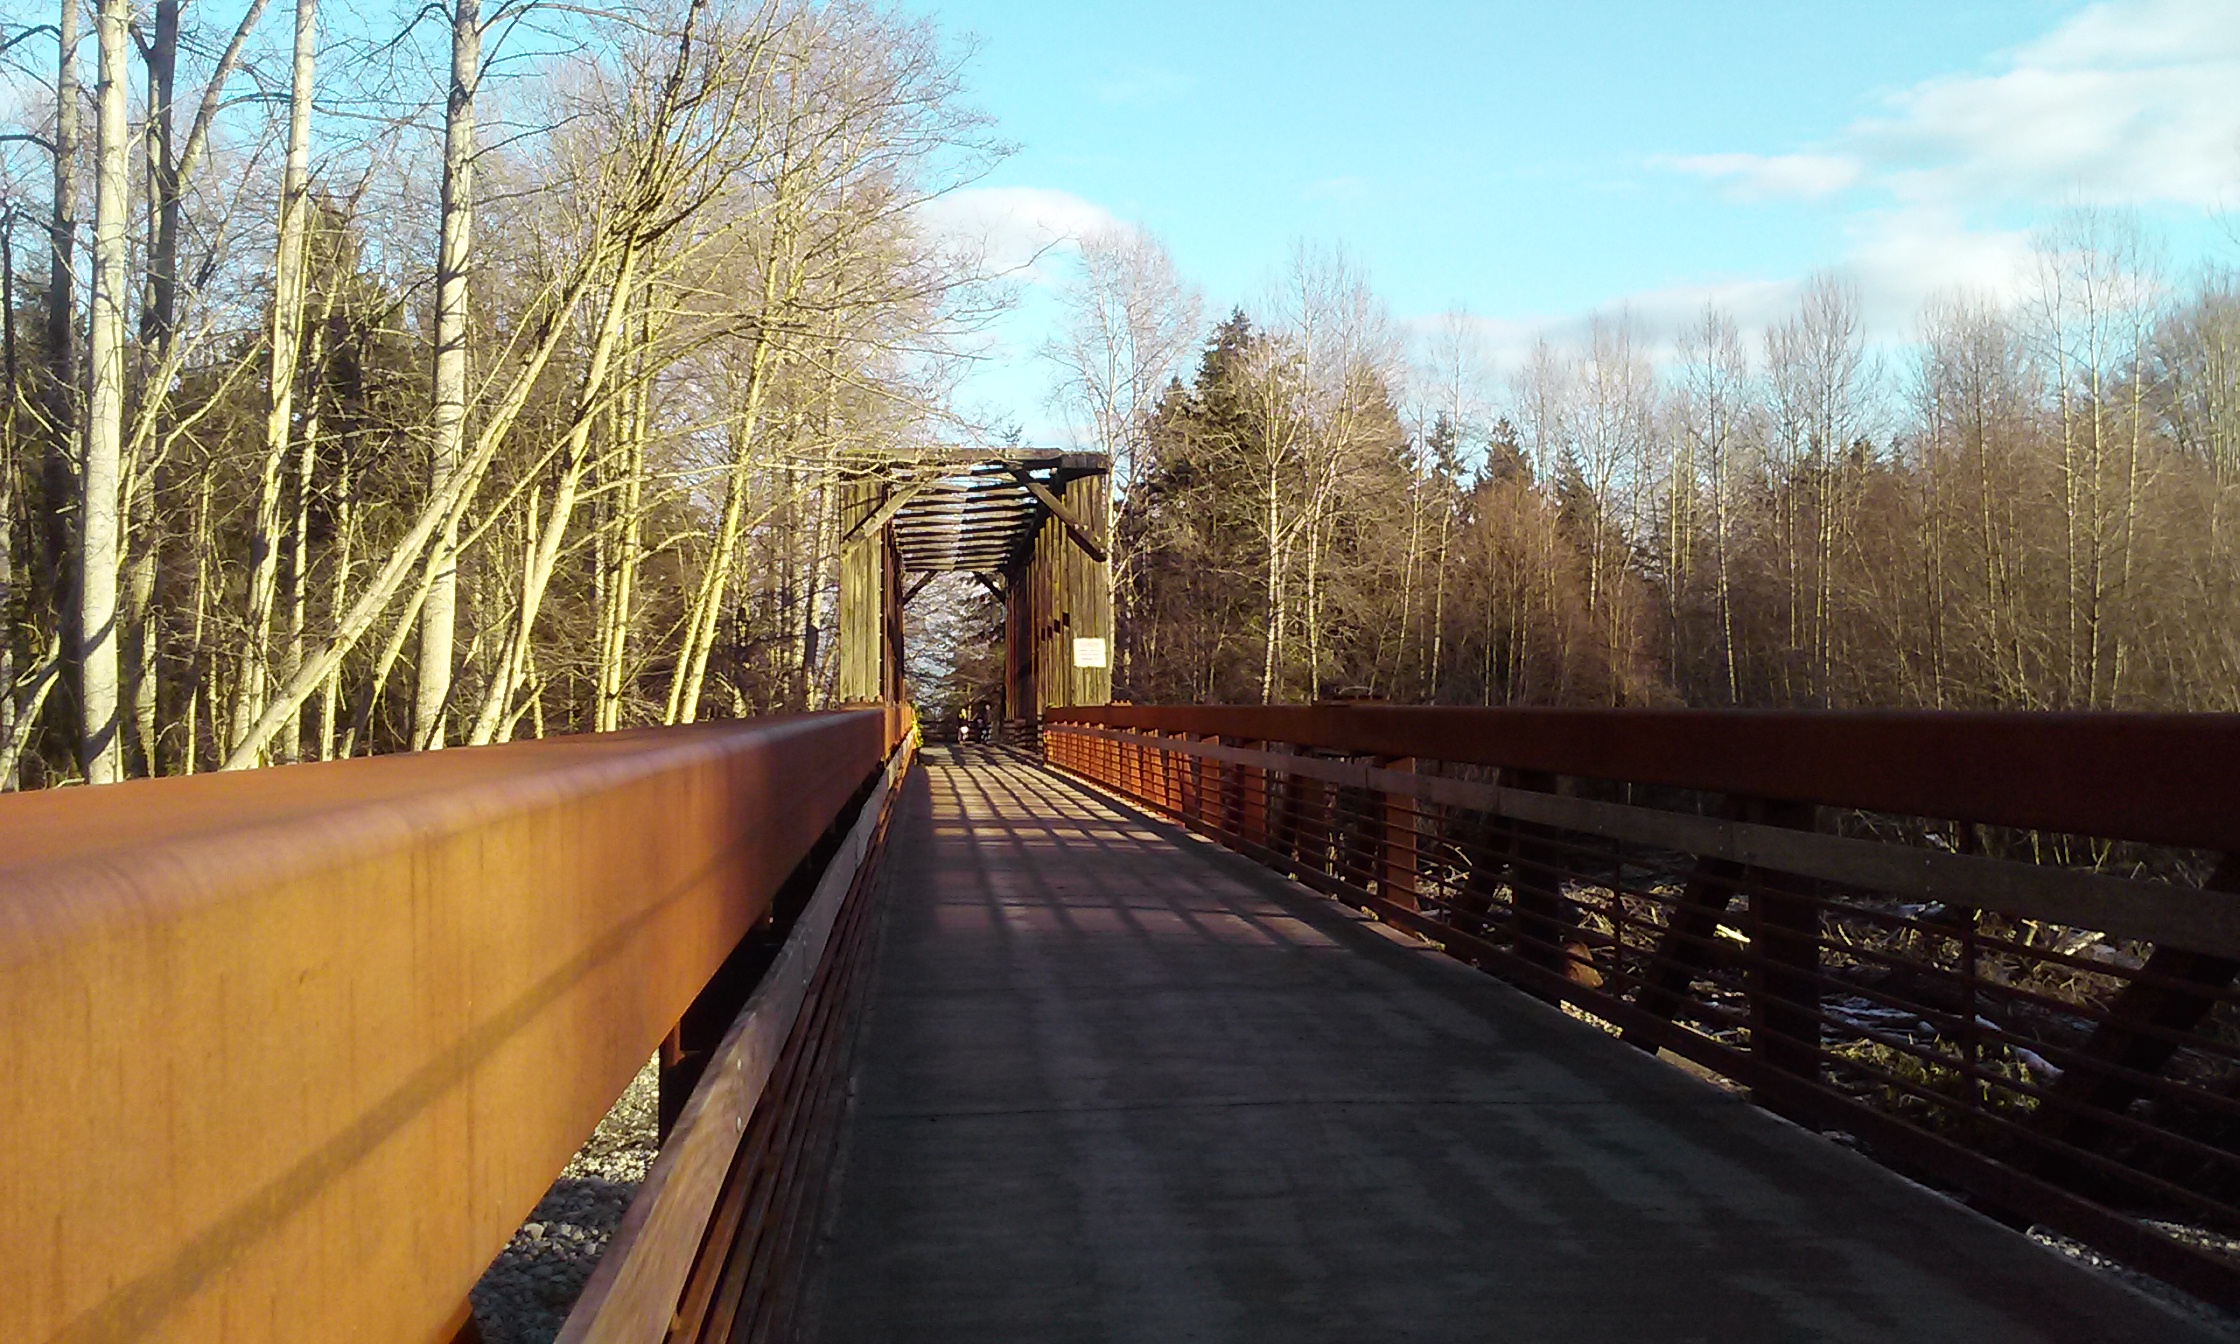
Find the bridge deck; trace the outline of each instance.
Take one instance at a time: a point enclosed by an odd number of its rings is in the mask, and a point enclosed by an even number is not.
[[[890,887],[827,1239],[821,1247],[810,1337],[828,1341],[1469,1339],[1544,1340],[2186,1340],[2218,1337],[2006,1230],[1250,864],[1035,769],[973,752],[934,752],[912,778],[891,853]]]

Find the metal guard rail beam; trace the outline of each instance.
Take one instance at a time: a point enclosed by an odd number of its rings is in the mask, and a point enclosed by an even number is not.
[[[300,1339],[336,1329],[361,1339],[447,1340],[471,1285],[795,868],[909,730],[907,711],[890,708],[624,733],[0,797],[0,1230],[12,1267],[0,1299],[0,1338],[63,1341]]]
[[[815,890],[721,1040],[558,1335],[556,1344],[682,1344],[718,1340],[747,1344],[792,1337],[806,1252],[837,1137],[839,1098],[863,974],[879,856],[914,754],[914,740],[902,742],[818,877]]]
[[[1303,744],[1354,755],[1429,759],[1923,816],[2229,852],[2240,848],[2240,714],[2031,713],[1896,711],[1619,710],[1503,709],[1336,704],[1307,706],[1106,706],[1047,710],[1051,722]]]
[[[2240,716],[1486,710],[1342,705],[1305,707],[1079,707],[1048,712],[1045,758],[1622,1034],[1749,1088],[1763,1105],[1861,1138],[1881,1153],[2006,1212],[2053,1226],[2230,1308],[2240,1303],[2240,998]],[[2172,880],[2137,881],[2092,871],[2103,849],[2061,836],[2116,842]],[[1883,815],[1831,828],[1823,807]],[[1697,799],[1607,788],[1612,783],[1697,791]],[[2079,866],[2033,861],[2047,837]],[[1965,822],[2028,832],[2000,837]]]

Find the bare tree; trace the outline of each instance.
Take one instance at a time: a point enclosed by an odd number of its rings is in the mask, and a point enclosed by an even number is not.
[[[481,77],[482,43],[480,0],[451,0],[451,70],[446,105],[435,309],[429,456],[431,493],[443,494],[462,471],[468,397],[469,319],[467,310],[476,148],[475,100]],[[453,649],[457,620],[457,522],[447,520],[438,533],[431,579],[419,607],[419,640],[412,731],[415,746],[435,750],[444,744],[446,714],[453,674]]]
[[[1697,321],[1682,334],[1680,349],[1681,382],[1678,391],[1679,431],[1688,450],[1687,462],[1674,467],[1675,490],[1701,488],[1710,501],[1713,581],[1721,678],[1727,704],[1742,703],[1736,657],[1732,549],[1736,489],[1734,461],[1750,412],[1747,362],[1735,323],[1729,315],[1708,303]],[[1691,526],[1675,507],[1672,525],[1676,533]],[[1680,546],[1677,536],[1669,545],[1676,551]]]
[[[315,72],[317,0],[297,0],[284,168],[279,211],[269,349],[269,404],[264,427],[264,450],[254,513],[246,620],[248,636],[237,684],[236,732],[243,731],[258,719],[267,696],[266,682],[271,670],[274,603],[277,599],[282,523],[283,470],[289,460],[306,302],[306,236],[309,205],[309,138]]]
[[[1808,279],[1797,313],[1768,332],[1766,341],[1772,441],[1783,477],[1804,487],[1784,514],[1782,527],[1787,558],[1791,646],[1806,657],[1803,696],[1821,705],[1832,703],[1835,653],[1835,609],[1842,536],[1853,497],[1848,486],[1877,424],[1879,376],[1866,352],[1856,287],[1825,271]],[[1809,600],[1799,600],[1799,590],[1809,590]]]
[[[1108,456],[1113,470],[1104,530],[1111,557],[1117,621],[1125,622],[1133,553],[1116,524],[1128,497],[1151,465],[1144,421],[1198,336],[1201,311],[1200,292],[1177,276],[1170,255],[1156,238],[1140,229],[1111,229],[1081,239],[1074,273],[1060,295],[1062,313],[1058,333],[1042,347],[1042,356],[1058,370],[1052,398],[1073,426],[1077,440]],[[1121,646],[1119,678],[1125,685],[1127,649]]]
[[[128,250],[128,156],[127,89],[130,15],[127,0],[102,0],[97,17],[98,66],[92,305],[88,328],[89,389],[81,469],[76,662],[80,670],[80,766],[88,783],[111,783],[123,777],[119,715],[118,584],[123,522],[121,490],[125,395],[125,314]]]

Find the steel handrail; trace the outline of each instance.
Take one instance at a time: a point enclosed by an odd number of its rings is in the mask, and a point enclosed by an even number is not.
[[[886,760],[908,715],[872,710],[632,732],[0,798],[0,1235],[9,1249],[0,1337],[27,1340],[294,1340],[331,1334],[408,1342],[446,1337],[472,1284],[783,883]]]
[[[1306,706],[1105,706],[1050,709],[1049,722],[1300,744],[1354,755],[1429,759],[1924,816],[2230,852],[2240,847],[2240,714],[1471,708],[1341,703]]]

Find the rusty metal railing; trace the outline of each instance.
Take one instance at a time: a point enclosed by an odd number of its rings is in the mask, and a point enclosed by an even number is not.
[[[467,1291],[604,1113],[804,862],[909,738],[908,710],[887,709],[615,734],[0,798],[0,1238],[9,1249],[0,1295],[0,1338],[43,1341],[365,1339],[443,1341],[460,1328]],[[814,1002],[822,958],[808,966],[797,1002]]]
[[[725,1031],[646,1178],[559,1335],[559,1344],[755,1344],[793,1338],[805,1267],[838,1134],[857,1005],[864,985],[877,863],[912,756],[907,737],[863,801],[784,938],[783,946]]]
[[[1042,738],[1046,759],[1392,923],[1625,1038],[1743,1086],[1763,1105],[1852,1138],[1882,1159],[2016,1221],[2042,1223],[2230,1309],[2240,1295],[2240,744],[2240,716],[1473,710],[1344,705],[1305,708],[1131,707],[1052,711]]]

